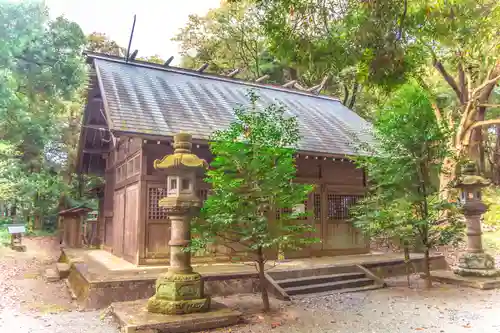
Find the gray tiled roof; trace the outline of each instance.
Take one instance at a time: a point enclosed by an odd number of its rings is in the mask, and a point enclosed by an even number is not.
[[[94,57],[94,65],[100,81],[101,89],[109,117],[111,130],[166,136],[171,136],[181,131],[187,131],[198,139],[207,139],[213,131],[228,126],[233,119],[233,108],[239,104],[248,104],[247,92],[250,88],[254,88],[260,97],[259,102],[266,104],[276,102],[283,103],[289,114],[297,116],[302,138],[298,148],[302,151],[347,155],[355,155],[352,146],[352,134],[357,135],[363,142],[370,142],[371,137],[366,134],[370,125],[356,114],[341,104],[338,100],[279,87],[261,85],[173,68],[160,68],[132,63],[128,64],[121,60]]]

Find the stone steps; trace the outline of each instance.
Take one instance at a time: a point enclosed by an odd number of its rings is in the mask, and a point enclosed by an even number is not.
[[[284,289],[296,287],[312,285],[343,281],[345,280],[360,279],[365,277],[365,273],[342,273],[344,274],[339,274],[325,275],[315,276],[296,278],[287,279],[278,281],[278,284]]]
[[[347,288],[328,291],[310,294],[301,294],[295,295],[294,294],[293,299],[298,299],[310,297],[312,296],[317,297],[328,296],[334,294],[353,293],[358,292],[362,292],[380,289],[385,287],[378,284],[371,284],[373,285],[363,286],[365,287]]]
[[[56,282],[61,280],[62,279],[66,279],[69,275],[70,269],[70,265],[63,263],[58,262],[51,268],[47,268],[44,275],[45,279],[49,282]]]
[[[310,294],[319,293],[336,290],[350,288],[356,288],[363,287],[374,284],[374,281],[368,278],[361,278],[359,279],[355,279],[323,283],[306,285],[294,287],[284,288],[285,292],[290,296],[301,294]]]
[[[283,299],[289,299],[289,297],[303,297],[309,295],[320,295],[336,293],[363,291],[381,288],[386,286],[385,282],[373,274],[368,269],[357,266],[350,266],[334,271],[326,271],[320,272],[307,270],[300,272],[300,275],[291,273],[278,274],[273,278],[271,275],[272,282],[280,292]]]

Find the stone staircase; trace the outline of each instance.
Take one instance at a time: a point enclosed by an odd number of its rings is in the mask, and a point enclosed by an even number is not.
[[[339,269],[327,269],[319,270],[315,269],[307,270],[303,270],[298,274],[293,274],[291,271],[286,274],[269,274],[270,278],[274,280],[272,283],[285,299],[292,297],[295,298],[303,296],[316,295],[322,295],[334,293],[340,293],[366,291],[382,288],[386,286],[385,282],[376,276],[367,269],[361,266],[350,266]]]
[[[44,275],[45,279],[49,282],[56,282],[65,279],[69,276],[70,270],[70,265],[66,263],[58,262],[51,268],[47,268]]]

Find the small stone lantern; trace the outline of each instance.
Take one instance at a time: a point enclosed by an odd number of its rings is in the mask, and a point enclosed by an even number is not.
[[[481,215],[486,212],[488,208],[481,200],[481,189],[491,184],[488,180],[477,174],[475,164],[471,163],[463,167],[462,175],[458,180],[455,187],[460,189],[460,196],[462,204],[462,210],[466,220],[467,250],[459,257],[457,266],[453,268],[454,273],[463,276],[491,277],[498,276],[500,272],[495,269],[495,261],[492,256],[484,252],[482,245]]]
[[[204,288],[200,273],[193,272],[191,265],[191,259],[190,252],[185,250],[190,242],[190,218],[200,210],[201,202],[196,193],[196,173],[202,168],[207,168],[207,162],[191,153],[192,141],[191,134],[181,133],[174,136],[174,153],[154,162],[155,169],[165,169],[167,173],[167,196],[159,200],[159,206],[165,208],[171,222],[170,257],[170,266],[167,273],[160,276],[156,282],[156,294],[148,300],[148,311],[155,313],[170,314],[182,314],[206,311],[210,308],[210,298],[204,296]]]

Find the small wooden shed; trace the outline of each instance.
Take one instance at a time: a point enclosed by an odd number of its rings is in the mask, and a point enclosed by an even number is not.
[[[83,246],[83,223],[85,218],[89,212],[94,210],[90,208],[85,206],[78,206],[59,212],[59,223],[58,228],[60,235],[60,241],[63,246],[73,248],[79,248]]]

